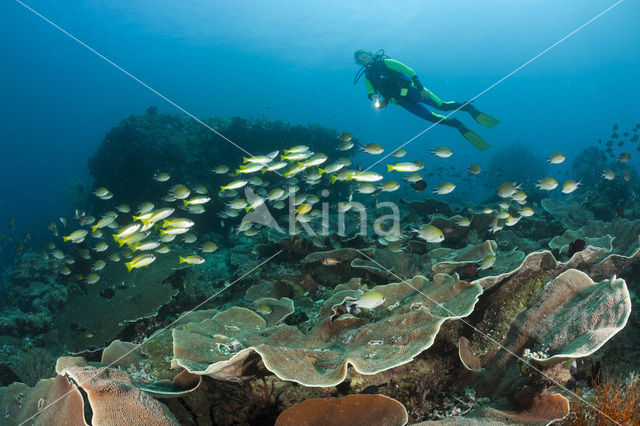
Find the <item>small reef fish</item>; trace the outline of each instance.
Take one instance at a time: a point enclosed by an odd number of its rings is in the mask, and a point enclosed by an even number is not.
[[[371,290],[359,296],[357,300],[353,301],[347,301],[347,307],[355,306],[359,308],[366,309],[372,309],[377,307],[383,304],[385,300],[384,296],[379,291]]]
[[[453,154],[450,148],[442,146],[444,147],[439,147],[433,150],[431,150],[431,153],[436,156],[442,158],[447,158],[449,157]]]
[[[94,225],[91,227],[92,231],[93,232],[94,232],[98,229],[100,229],[108,226],[112,223],[114,222],[117,217],[117,213],[113,213],[111,214],[107,214]]]
[[[541,190],[543,190],[550,191],[554,189],[558,186],[558,182],[555,179],[548,177],[540,180],[539,181],[535,186]]]
[[[307,146],[303,145],[299,145],[283,151],[285,154],[298,153],[303,153],[309,151],[310,148]]]
[[[288,153],[280,157],[281,160],[295,161],[299,161],[303,160],[312,156],[314,154],[311,152],[291,152],[293,153]]]
[[[150,241],[148,242],[132,244],[130,247],[134,253],[139,250],[142,251],[146,251],[153,250],[157,248],[161,245],[161,243],[156,241]]]
[[[610,169],[608,169],[603,172],[602,177],[607,180],[613,180],[615,177],[615,173]]]
[[[185,207],[191,205],[199,205],[207,203],[211,200],[211,198],[207,196],[201,195],[200,196],[196,196],[189,199],[185,199],[184,198],[183,203]]]
[[[93,271],[98,271],[102,270],[106,266],[106,262],[103,260],[97,260],[94,264],[92,268]]]
[[[170,216],[175,212],[175,208],[162,208],[152,212],[150,212],[144,215],[131,217],[136,221],[141,221],[147,229],[150,225],[165,219]]]
[[[249,182],[246,180],[236,180],[224,186],[220,186],[222,191],[238,189],[243,187]]]
[[[276,171],[281,169],[287,166],[288,163],[284,161],[279,161],[281,162],[277,162],[270,164],[262,169],[263,174],[268,171]]]
[[[262,156],[243,157],[243,162],[246,163],[250,163],[265,164],[271,162],[274,157],[267,155],[260,155]],[[278,152],[279,151],[275,151],[277,157]]]
[[[523,190],[519,189],[510,197],[515,201],[522,201],[526,200],[527,196],[527,195]]]
[[[189,231],[189,228],[183,227],[171,227],[164,229],[160,230],[161,237],[168,235],[178,235],[186,233]],[[169,242],[164,240],[160,239],[161,242]]]
[[[355,173],[355,171],[351,170],[345,170],[336,175],[332,175],[331,178],[331,183],[335,183],[337,181],[346,181],[350,173]]]
[[[186,199],[190,194],[190,190],[185,186],[181,184],[176,184],[178,185],[175,185],[171,188],[170,193],[175,199]]]
[[[194,191],[198,194],[202,195],[206,195],[208,193],[208,189],[203,185],[199,185],[194,188]]]
[[[185,257],[179,256],[179,264],[186,263],[191,265],[195,265],[204,263],[206,261],[203,257],[195,255]]]
[[[232,202],[227,203],[227,207],[238,210],[243,209],[248,205],[247,201],[243,199],[238,199],[234,200],[230,201]]]
[[[136,232],[140,229],[141,225],[141,224],[137,223],[133,223],[123,227],[115,234],[113,236],[116,242]]]
[[[256,176],[253,176],[249,178],[249,183],[255,186],[261,186],[265,184],[265,183],[261,178]]]
[[[382,179],[384,177],[378,173],[369,171],[365,171],[363,172],[357,172],[347,173],[347,180],[354,180],[360,182],[376,182]]]
[[[432,225],[424,224],[419,229],[413,228],[412,230],[418,233],[418,236],[428,242],[433,243],[438,243],[444,241],[445,237],[442,231],[438,228]]]
[[[400,158],[404,157],[407,153],[404,149],[399,149],[395,151],[394,151],[392,155],[393,157]]]
[[[563,193],[568,194],[574,192],[578,187],[581,183],[581,181],[576,182],[575,180],[567,180],[563,185],[561,191]]]
[[[366,153],[374,155],[378,155],[382,153],[385,149],[380,145],[376,143],[369,143],[361,147],[361,151],[365,152]]]
[[[475,164],[471,164],[468,169],[468,172],[473,175],[478,175],[481,171],[482,170],[480,166],[479,165],[474,163]]]
[[[459,216],[455,216],[455,222],[458,226],[465,227],[470,226],[471,222],[471,221],[472,220],[467,217]]]
[[[139,231],[119,240],[118,241],[119,246],[121,247],[125,244],[129,245],[130,246],[147,238],[150,233],[151,232],[143,232]]]
[[[301,203],[295,210],[295,212],[300,215],[304,215],[304,214],[309,212],[312,208],[311,204],[307,203]]]
[[[343,262],[334,258],[324,258],[326,259],[322,259],[321,262],[322,265],[331,266],[337,265],[342,263]]]
[[[423,180],[418,180],[415,182],[411,182],[410,185],[416,192],[421,192],[425,190],[427,186],[427,183]]]
[[[90,272],[86,277],[86,283],[89,284],[93,284],[97,283],[100,279],[100,277],[97,273],[93,272]]]
[[[416,183],[420,181],[423,181],[423,177],[420,174],[416,173],[411,173],[404,179],[411,183]]]
[[[130,213],[131,209],[129,205],[123,204],[119,204],[121,205],[116,206],[116,210],[124,214]]]
[[[95,189],[93,193],[96,197],[101,198],[102,198],[108,195],[110,192],[107,188],[103,187],[98,187],[100,188]]]
[[[265,164],[257,163],[251,163],[248,165],[244,166],[240,166],[235,172],[236,175],[243,174],[248,174],[257,172],[261,170],[265,167]]]
[[[392,192],[398,190],[400,186],[398,182],[392,181],[386,181],[381,184],[381,188],[383,192]]]
[[[158,172],[154,175],[153,179],[159,182],[165,182],[169,180],[170,179],[170,175],[168,173],[164,172]]]
[[[152,254],[143,254],[133,258],[130,262],[126,262],[125,265],[130,273],[132,269],[142,268],[149,265],[155,261],[156,257]]]
[[[509,198],[513,196],[517,191],[520,187],[520,185],[515,183],[516,182],[505,182],[499,186],[497,193],[500,198]]]
[[[621,152],[618,158],[619,163],[620,162],[625,163],[629,161],[630,159],[630,154],[627,152]]]
[[[229,172],[229,167],[225,165],[220,165],[213,168],[212,171],[217,174],[225,174]]]
[[[496,260],[496,256],[494,255],[488,255],[479,263],[478,270],[485,270],[491,268],[494,264]]]
[[[529,207],[523,207],[519,212],[520,215],[524,217],[528,217],[533,215],[534,213],[534,211]]]
[[[192,233],[188,233],[184,235],[183,240],[185,243],[190,244],[195,242],[196,240],[197,242],[197,238],[196,234]]]
[[[551,164],[559,164],[565,161],[565,156],[561,153],[555,153],[553,154],[547,158],[547,161]]]
[[[65,242],[70,240],[71,242],[75,243],[79,243],[83,241],[88,233],[88,230],[80,229],[77,230],[68,235],[63,237],[63,241]]]
[[[138,213],[139,215],[143,215],[152,211],[154,207],[154,204],[150,202],[145,202],[141,204],[140,204],[138,208]]]
[[[436,194],[442,195],[450,193],[455,189],[456,185],[450,182],[445,182],[441,184],[432,192]]]
[[[268,315],[271,314],[272,310],[268,305],[264,304],[260,304],[256,306],[255,307],[256,312],[264,315]]]
[[[351,149],[352,147],[353,149],[354,143],[350,140],[348,141],[342,141],[342,143],[338,146],[337,150],[340,151],[346,151]]]
[[[522,217],[520,216],[514,216],[509,214],[505,219],[505,225],[508,226],[513,226],[517,224]]]
[[[200,247],[200,248],[203,253],[210,253],[215,252],[218,248],[217,244],[214,242],[204,242]]]
[[[355,188],[356,192],[363,194],[371,194],[375,192],[376,192],[377,188],[373,185],[368,183],[362,183]]]
[[[108,245],[106,242],[102,241],[100,242],[98,242],[93,248],[94,251],[99,252],[103,252],[107,250],[108,249]]]
[[[423,167],[422,163],[412,162],[404,162],[402,163],[398,163],[394,165],[387,164],[387,168],[388,172],[394,171],[405,172],[416,172],[422,169]]]
[[[352,136],[350,133],[346,132],[343,132],[337,137],[344,142],[349,142],[352,140]]]
[[[290,178],[301,172],[304,168],[301,163],[298,163],[293,166],[286,172],[282,175],[286,178]]]
[[[166,245],[161,245],[163,246],[158,247],[155,251],[160,254],[165,254],[170,252],[170,248]]]
[[[248,212],[251,210],[254,210],[261,206],[265,204],[265,200],[261,197],[256,197],[252,202],[245,207],[245,211]]]
[[[186,211],[192,214],[201,214],[205,212],[205,208],[201,205],[194,205],[187,207]]]
[[[496,211],[495,217],[502,220],[507,219],[509,216],[509,212],[506,210],[501,210],[497,212]]]

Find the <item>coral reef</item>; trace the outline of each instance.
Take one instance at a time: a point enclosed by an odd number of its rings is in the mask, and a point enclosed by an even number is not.
[[[380,424],[401,426],[406,424],[408,420],[407,411],[401,403],[385,396],[379,395],[356,394],[338,398],[332,398],[310,399],[282,412],[276,422],[276,426],[316,425],[343,425],[347,424],[354,425]]]
[[[28,249],[3,273],[0,324],[0,375],[5,386],[0,392],[9,424],[18,424],[36,414],[40,423],[237,424],[309,423],[371,423],[369,416],[392,425],[418,422],[448,424],[546,424],[569,414],[568,388],[622,422],[637,416],[619,404],[637,392],[637,375],[625,382],[600,381],[602,372],[618,367],[626,373],[637,370],[639,315],[630,309],[640,293],[638,178],[629,162],[608,163],[613,151],[585,150],[571,172],[584,182],[576,193],[546,196],[543,191],[529,191],[529,178],[543,176],[546,165],[523,146],[512,146],[496,154],[487,168],[496,172],[476,179],[492,191],[504,181],[525,182],[528,212],[518,200],[490,196],[481,206],[421,196],[419,201],[399,201],[400,228],[396,234],[377,235],[375,210],[380,200],[398,200],[400,196],[375,189],[373,196],[364,196],[358,183],[337,181],[325,197],[326,175],[283,178],[274,173],[251,175],[253,189],[266,200],[271,186],[303,187],[301,201],[317,199],[308,221],[315,221],[337,201],[348,200],[349,211],[328,212],[329,223],[343,222],[345,228],[312,234],[296,228],[287,235],[260,223],[247,230],[242,217],[262,204],[230,209],[231,201],[252,202],[249,195],[216,190],[238,176],[227,169],[246,160],[205,129],[182,116],[160,114],[152,108],[145,114],[128,117],[111,130],[89,164],[97,186],[106,186],[114,195],[94,198],[76,182],[73,197],[83,211],[48,225],[56,239],[38,254]],[[144,207],[144,202],[153,202],[152,212],[168,206],[193,221],[188,235],[167,242],[151,266],[129,272],[122,264],[138,254],[136,245],[99,251],[98,242],[106,242],[128,222],[145,223],[120,212]],[[316,153],[335,153],[336,131],[316,126],[296,126],[264,120],[210,118],[205,122],[256,155],[303,143]],[[61,242],[62,235],[92,226],[105,211],[119,211],[119,219],[88,241]],[[204,210],[191,210],[167,188],[179,183],[209,199]],[[572,399],[574,410],[565,422],[604,422],[589,406]],[[269,199],[270,211],[282,229],[288,213],[283,199],[280,209]],[[434,241],[417,232],[426,224],[440,229],[444,239]],[[165,232],[160,221],[147,228],[154,240]],[[70,392],[54,410],[41,408],[66,392]],[[71,353],[85,358],[59,358],[55,374],[52,368],[54,357]],[[604,167],[614,170],[615,180],[600,177]],[[99,270],[99,282],[87,279]],[[119,259],[99,264],[115,253]],[[172,176],[159,179],[159,170]],[[82,392],[89,398],[83,409]]]

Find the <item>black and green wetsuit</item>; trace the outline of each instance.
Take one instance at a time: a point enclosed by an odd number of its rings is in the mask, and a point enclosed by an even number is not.
[[[369,98],[376,94],[380,95],[386,100],[398,104],[410,112],[430,122],[443,124],[458,129],[462,135],[480,150],[488,149],[489,145],[478,135],[470,130],[456,118],[448,118],[443,115],[436,114],[425,107],[429,106],[444,111],[462,110],[468,112],[479,122],[489,127],[495,126],[498,121],[479,111],[469,103],[465,104],[453,101],[444,101],[424,87],[418,88],[415,83],[416,75],[414,70],[398,61],[389,58],[379,57],[366,67],[364,79]],[[488,120],[482,121],[486,116],[494,121]]]

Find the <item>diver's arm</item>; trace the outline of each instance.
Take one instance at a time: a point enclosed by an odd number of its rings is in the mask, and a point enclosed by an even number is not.
[[[367,89],[368,97],[374,104],[376,109],[381,109],[387,106],[389,100],[381,99],[371,82],[365,76],[365,85]]]
[[[367,94],[369,98],[370,100],[371,98],[371,96],[376,93],[376,91],[374,87],[368,78],[365,77],[364,80],[365,86],[367,90]]]
[[[384,62],[387,67],[392,70],[395,71],[407,74],[410,78],[413,78],[416,74],[414,70],[398,61],[391,59],[384,59]]]
[[[407,75],[411,78],[413,84],[418,90],[422,91],[424,88],[419,80],[417,75],[414,70],[398,61],[391,59],[384,59],[384,62],[387,67],[392,70],[403,73]]]

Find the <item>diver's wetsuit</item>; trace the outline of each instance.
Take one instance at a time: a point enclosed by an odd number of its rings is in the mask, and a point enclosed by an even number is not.
[[[365,69],[365,83],[369,97],[377,93],[381,95],[385,100],[389,100],[401,106],[419,117],[431,122],[439,122],[445,125],[457,128],[461,132],[467,129],[465,125],[455,118],[446,118],[427,109],[425,104],[443,111],[451,111],[459,108],[464,111],[470,112],[474,109],[469,103],[462,108],[463,104],[453,101],[447,102],[443,101],[426,88],[419,90],[414,84],[412,79],[416,74],[411,68],[395,60],[387,58],[378,58]]]

